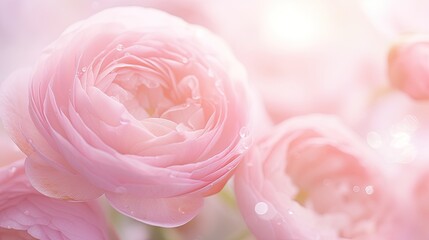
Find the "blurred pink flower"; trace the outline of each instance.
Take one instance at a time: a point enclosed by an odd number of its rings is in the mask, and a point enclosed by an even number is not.
[[[388,58],[388,67],[390,80],[393,86],[406,93],[412,98],[416,100],[425,100],[429,99],[429,35],[408,35],[401,38],[391,47]]]
[[[276,123],[293,116],[311,113],[324,113],[335,114],[349,122],[355,121],[366,107],[366,101],[372,90],[387,83],[384,73],[384,61],[387,48],[385,40],[366,17],[356,1],[326,0],[304,0],[296,1],[270,0],[268,1],[233,1],[228,9],[222,10],[223,2],[219,0],[216,9],[209,13],[212,19],[212,28],[224,38],[232,46],[238,57],[248,69],[249,77],[259,91],[269,114]],[[218,14],[221,8],[223,14]],[[235,21],[239,17],[240,21]]]
[[[73,202],[67,202],[46,197],[37,192],[30,184],[24,173],[24,155],[15,147],[10,139],[8,140],[2,136],[0,148],[0,239],[53,239],[64,239],[77,240],[84,239],[105,240],[109,239],[108,231],[109,229],[99,206],[94,202],[81,203]]]
[[[220,40],[202,28],[188,24],[179,19],[159,11],[133,7],[106,10],[84,21],[74,24],[65,31],[58,40],[47,48],[33,71],[22,71],[15,74],[5,83],[2,115],[4,123],[18,145],[27,154],[26,169],[30,180],[35,188],[48,196],[65,199],[84,200],[93,199],[105,194],[112,206],[129,216],[150,224],[171,227],[186,223],[198,213],[205,197],[220,190],[238,165],[242,154],[249,148],[252,130],[250,124],[251,100],[244,70]]]
[[[391,188],[386,187],[385,173],[378,165],[376,156],[361,142],[359,138],[334,118],[321,115],[312,115],[292,118],[277,126],[256,144],[247,155],[235,176],[235,189],[238,203],[242,214],[250,229],[258,239],[381,239],[389,227],[384,225],[390,220],[389,212],[396,202],[392,197]]]

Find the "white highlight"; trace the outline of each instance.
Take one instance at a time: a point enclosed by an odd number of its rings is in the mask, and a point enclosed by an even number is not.
[[[266,8],[262,20],[262,33],[268,45],[274,45],[275,47],[304,48],[315,44],[319,41],[329,24],[327,19],[326,8],[322,3],[312,1],[310,2],[299,0],[291,1],[275,1]]]
[[[256,213],[256,214],[261,215],[263,215],[267,213],[268,211],[268,205],[264,202],[259,202],[255,205],[254,209]]]

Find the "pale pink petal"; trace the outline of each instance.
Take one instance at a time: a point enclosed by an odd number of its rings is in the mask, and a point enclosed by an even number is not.
[[[156,199],[141,198],[137,196],[120,194],[113,194],[107,193],[106,196],[114,208],[128,216],[139,220],[145,223],[163,227],[176,227],[184,224],[188,222],[198,214],[203,205],[203,198],[195,197],[160,198]]]
[[[25,176],[24,167],[24,158],[9,165],[0,168],[0,235],[1,239],[25,239],[47,239],[51,240],[62,239],[76,240],[85,238],[105,240],[109,239],[109,230],[100,207],[94,201],[83,203],[62,201],[44,196],[37,192],[30,184]]]
[[[53,163],[47,166],[36,153],[34,153],[28,157],[25,163],[26,174],[34,188],[35,188],[40,192],[50,197],[66,200],[88,200],[97,198],[102,195],[102,191],[93,186],[88,184],[84,179],[80,178],[76,175],[64,170],[61,166],[57,166]]]

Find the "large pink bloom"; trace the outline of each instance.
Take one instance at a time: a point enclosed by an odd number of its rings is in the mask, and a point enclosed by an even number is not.
[[[382,234],[390,233],[389,225],[391,217],[388,211],[395,202],[389,189],[386,185],[385,173],[377,166],[377,161],[364,144],[360,142],[356,136],[335,119],[327,116],[313,115],[294,118],[280,124],[259,141],[255,147],[251,149],[243,163],[238,170],[235,179],[235,189],[239,206],[245,220],[250,229],[258,239],[369,239],[385,239]]]
[[[238,164],[242,154],[250,145],[249,98],[243,68],[231,55],[221,41],[202,28],[188,24],[179,19],[156,10],[133,7],[106,10],[67,29],[60,38],[46,49],[33,71],[24,71],[14,74],[4,86],[3,115],[4,123],[18,145],[27,154],[26,169],[32,185],[45,195],[65,199],[84,200],[97,198],[104,193],[114,208],[126,214],[147,223],[169,227],[180,225],[190,220],[199,212],[205,196],[213,194],[221,189]]]
[[[0,146],[0,239],[40,239],[55,240],[62,239],[77,240],[84,239],[105,240],[109,239],[108,234],[108,228],[99,207],[94,202],[80,203],[63,201],[46,197],[37,192],[30,184],[24,173],[24,155],[13,145],[11,141],[2,136]]]

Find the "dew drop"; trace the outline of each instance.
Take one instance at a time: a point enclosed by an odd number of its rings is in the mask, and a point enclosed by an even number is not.
[[[356,193],[360,191],[360,187],[358,186],[353,186],[353,189],[352,187],[353,192],[354,192]]]
[[[185,103],[182,105],[185,109],[186,108],[190,107],[190,103]]]
[[[124,48],[123,44],[119,44],[116,46],[116,50],[118,51],[122,51]]]
[[[263,215],[267,213],[268,211],[268,207],[267,203],[263,202],[259,202],[255,205],[254,210],[258,215]]]
[[[178,210],[181,214],[185,214],[187,212],[181,207],[179,207]]]
[[[288,211],[287,211],[289,215],[293,215],[295,213],[293,211],[289,209]]]
[[[241,138],[245,138],[249,136],[250,134],[250,132],[248,128],[246,127],[242,127],[239,132],[239,134]]]
[[[366,194],[371,195],[374,193],[374,189],[373,186],[369,185],[370,186],[366,186],[365,189]]]
[[[87,71],[87,67],[85,66],[84,68],[83,66],[81,70],[83,73]]]

